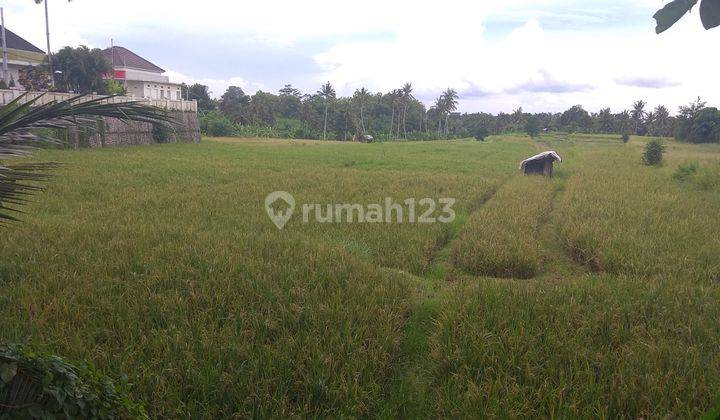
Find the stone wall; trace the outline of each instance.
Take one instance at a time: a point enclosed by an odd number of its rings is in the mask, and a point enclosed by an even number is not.
[[[197,112],[168,111],[175,121],[172,131],[157,130],[154,132],[152,124],[139,122],[127,122],[112,118],[101,118],[98,122],[95,130],[83,132],[76,130],[69,130],[67,138],[69,145],[76,148],[85,147],[108,147],[130,145],[141,145],[176,142],[190,142],[199,143],[201,139]]]

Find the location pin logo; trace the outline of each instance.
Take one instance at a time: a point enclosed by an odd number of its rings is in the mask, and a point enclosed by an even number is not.
[[[269,217],[279,230],[282,230],[291,218],[295,209],[296,203],[294,198],[290,193],[283,191],[275,191],[267,196],[265,200],[265,208]],[[275,204],[279,201],[284,201],[287,206],[284,210],[276,210]]]

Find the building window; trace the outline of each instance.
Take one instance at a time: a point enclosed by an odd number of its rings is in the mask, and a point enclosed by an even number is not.
[[[181,93],[182,92],[178,91],[176,93],[176,99],[178,100],[182,100]]]
[[[165,99],[165,90],[160,90],[160,97],[161,99]]]

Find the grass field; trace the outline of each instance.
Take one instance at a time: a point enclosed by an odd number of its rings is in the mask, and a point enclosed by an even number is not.
[[[46,191],[25,209],[24,222],[4,230],[0,250],[0,341],[29,343],[73,360],[88,360],[114,377],[130,376],[133,398],[144,403],[152,417],[503,417],[696,417],[711,410],[720,392],[720,197],[717,178],[720,146],[670,143],[664,166],[654,169],[641,164],[643,137],[624,144],[616,137],[547,135],[534,142],[523,136],[492,137],[487,141],[357,144],[276,140],[206,139],[203,143],[72,151],[41,151],[32,159],[65,163]],[[304,224],[297,216],[280,232],[265,215],[264,196],[277,189],[291,192],[300,203],[380,203],[385,199],[456,197],[457,220],[450,224]],[[524,158],[551,147],[565,158],[551,180],[520,176],[517,165]],[[678,165],[695,162],[705,169],[703,184],[673,179]]]

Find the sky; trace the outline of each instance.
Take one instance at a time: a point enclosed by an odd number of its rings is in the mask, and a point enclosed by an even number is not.
[[[441,2],[394,0],[265,0],[261,1],[209,0],[194,2],[182,0],[49,0],[52,50],[68,45],[104,48],[112,43],[126,47],[167,70],[172,82],[205,83],[217,98],[231,85],[240,86],[247,94],[259,90],[276,92],[288,82],[305,93],[314,93],[323,82],[330,81],[340,95],[349,95],[363,86],[373,91],[388,91],[410,82],[414,87],[414,96],[428,105],[448,86],[460,92],[460,112],[509,112],[521,106],[526,112],[559,112],[579,103],[592,112],[608,106],[617,113],[641,98],[652,107],[663,104],[674,110],[700,96],[711,104],[720,105],[720,91],[718,81],[720,28],[705,32],[696,10],[663,35],[655,35],[653,13],[663,5],[662,0],[446,0]],[[45,50],[44,8],[30,0],[4,0],[6,27]]]

